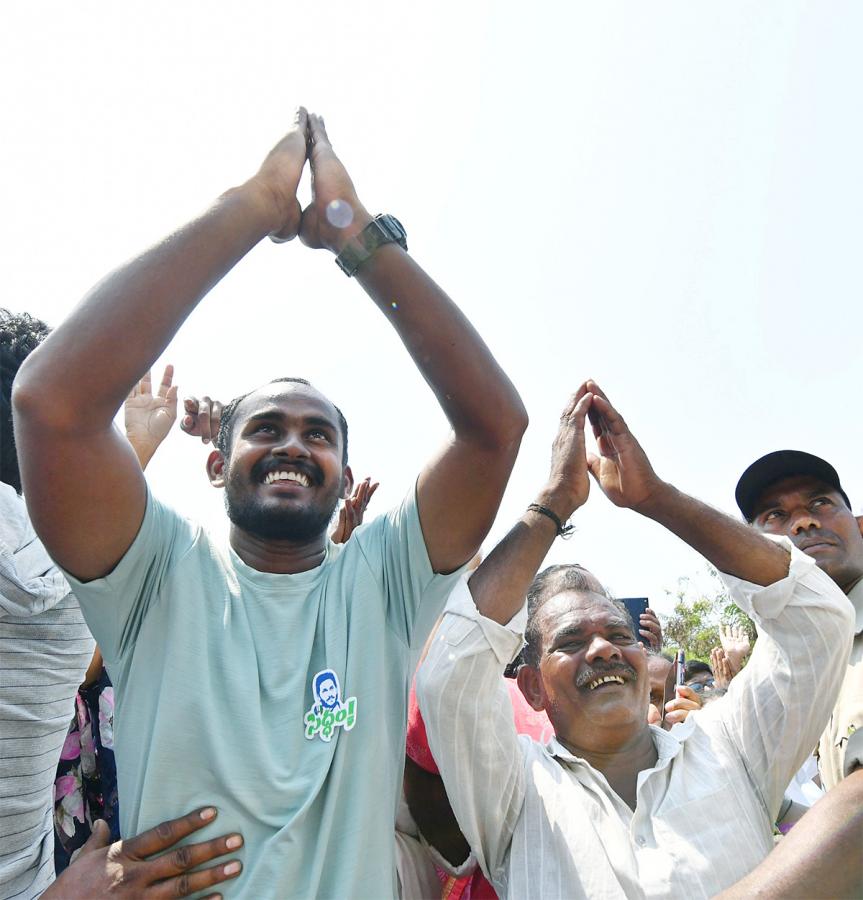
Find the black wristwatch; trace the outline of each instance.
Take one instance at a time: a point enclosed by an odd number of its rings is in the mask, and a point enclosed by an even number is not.
[[[361,264],[371,257],[379,247],[389,243],[396,243],[407,251],[406,231],[395,216],[387,214],[379,214],[358,234],[350,240],[336,257],[335,262],[348,277],[353,276]]]

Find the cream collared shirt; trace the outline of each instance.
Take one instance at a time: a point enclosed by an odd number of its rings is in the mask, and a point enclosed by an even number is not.
[[[827,727],[821,737],[818,748],[819,768],[823,787],[829,790],[856,768],[863,766],[863,581],[859,581],[848,595],[855,609],[854,637],[850,656],[838,698]]]
[[[814,745],[837,696],[850,643],[852,612],[847,598],[811,559],[782,541],[792,553],[788,577],[765,588],[723,576],[735,601],[755,619],[761,632],[751,659],[725,696],[667,732],[650,727],[659,757],[655,766],[639,774],[634,812],[611,790],[604,776],[553,739],[545,746],[515,733],[509,697],[499,675],[522,645],[523,612],[507,628],[479,615],[465,583],[457,587],[417,679],[417,693],[435,760],[439,765],[456,817],[481,866],[502,898],[603,898],[710,897],[734,883],[758,864],[773,847],[772,828],[785,788]]]

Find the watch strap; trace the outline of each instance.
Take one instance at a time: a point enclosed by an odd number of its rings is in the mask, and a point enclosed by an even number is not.
[[[360,232],[348,241],[335,260],[340,269],[349,277],[353,276],[361,264],[371,257],[380,247],[390,243],[396,243],[407,251],[406,233],[402,225],[394,216],[387,214],[379,214]]]

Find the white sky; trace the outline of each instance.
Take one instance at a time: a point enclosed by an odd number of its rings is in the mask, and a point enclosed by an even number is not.
[[[735,479],[753,458],[778,447],[808,449],[834,462],[855,505],[863,498],[859,387],[863,127],[860,116],[862,5],[854,2],[596,3],[255,2],[35,3],[5,1],[0,8],[0,95],[4,119],[0,151],[1,304],[58,323],[88,288],[111,268],[193,215],[223,190],[252,174],[299,102],[325,115],[332,139],[370,210],[396,213],[408,230],[411,252],[465,310],[519,388],[533,420],[488,547],[503,535],[543,482],[560,408],[585,376],[599,380],[640,438],[660,475],[717,506],[732,511]],[[229,398],[277,375],[307,376],[344,409],[350,423],[352,468],[382,481],[372,512],[396,503],[446,430],[443,417],[396,337],[360,288],[340,274],[328,254],[266,243],[254,250],[197,309],[163,357],[175,364],[181,391]],[[622,595],[649,595],[658,610],[671,609],[662,590],[703,567],[699,557],[659,528],[611,505],[594,489],[571,542],[556,542],[548,561],[582,561]],[[183,512],[223,527],[222,497],[205,482],[203,448],[176,431],[151,466],[151,482]]]

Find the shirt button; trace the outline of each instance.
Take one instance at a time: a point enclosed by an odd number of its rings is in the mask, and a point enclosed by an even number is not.
[[[637,844],[642,847],[645,846],[647,842],[645,837],[643,835],[639,835],[636,839]]]

